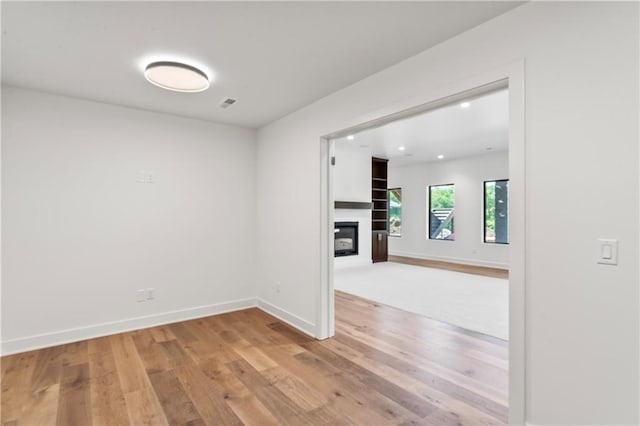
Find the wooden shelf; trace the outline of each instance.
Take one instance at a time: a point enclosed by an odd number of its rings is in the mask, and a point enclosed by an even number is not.
[[[372,174],[371,178],[372,210],[372,262],[378,262],[387,261],[388,255],[387,241],[388,237],[387,232],[388,221],[387,198],[388,184],[387,180],[388,166],[388,160],[372,157]]]

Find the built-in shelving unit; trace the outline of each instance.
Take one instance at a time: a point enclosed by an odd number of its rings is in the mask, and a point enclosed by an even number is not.
[[[372,261],[375,262],[387,261],[388,254],[387,245],[388,204],[387,199],[387,190],[388,186],[387,181],[388,160],[374,157],[372,157],[371,197],[372,201]]]

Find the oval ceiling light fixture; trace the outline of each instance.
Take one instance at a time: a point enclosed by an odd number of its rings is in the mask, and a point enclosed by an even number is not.
[[[353,135],[348,135],[347,138],[349,140],[354,140],[355,138],[355,136]]]
[[[461,108],[467,108],[471,106],[470,102],[462,102],[460,105]]]
[[[436,157],[439,159],[444,159],[444,155],[441,154]]]
[[[152,62],[146,66],[144,74],[145,78],[151,83],[157,86],[168,90],[180,92],[200,92],[209,88],[210,84],[208,76],[202,71],[192,66],[183,63],[166,61]]]

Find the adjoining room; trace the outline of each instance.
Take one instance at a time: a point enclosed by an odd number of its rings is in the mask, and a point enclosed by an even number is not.
[[[420,360],[416,372],[438,366],[468,376],[464,382],[480,392],[495,409],[487,414],[496,421],[507,421],[508,392],[509,286],[508,282],[509,240],[509,164],[508,147],[509,124],[508,89],[501,88],[436,107],[427,111],[335,139],[332,163],[335,212],[334,280],[336,311],[335,332],[358,338],[370,345],[366,351],[380,352],[373,359],[391,355],[402,361],[408,355]],[[451,335],[465,336],[457,345],[444,345],[435,356],[431,344],[449,340]],[[353,319],[344,312],[355,312],[367,319],[362,327],[354,327]],[[393,335],[393,345],[384,342]]]
[[[460,101],[335,140],[334,193],[336,205],[335,289],[506,340],[508,336],[509,187],[508,130],[508,90],[502,89]],[[344,233],[352,229],[353,239]],[[345,250],[348,241],[352,250]]]

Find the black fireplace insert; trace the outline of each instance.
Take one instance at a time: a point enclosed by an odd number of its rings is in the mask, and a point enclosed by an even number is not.
[[[334,233],[335,237],[334,242],[334,256],[338,257],[356,255],[358,254],[358,222],[335,222]]]

